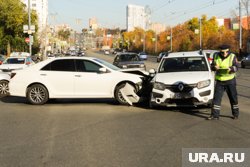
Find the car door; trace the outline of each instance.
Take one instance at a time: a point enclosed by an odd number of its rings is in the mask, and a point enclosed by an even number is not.
[[[89,98],[93,97],[96,98],[109,97],[113,97],[112,93],[113,83],[112,72],[109,72],[103,73],[98,70],[103,67],[93,61],[87,60],[78,59],[76,62],[77,71],[75,74],[75,96],[80,98],[81,97]]]
[[[44,83],[47,88],[48,88],[49,92],[51,98],[55,97],[59,97],[66,98],[74,97],[74,83],[75,67],[74,60],[72,59],[58,59],[60,60],[55,60],[48,64],[40,70],[40,74],[41,82]]]

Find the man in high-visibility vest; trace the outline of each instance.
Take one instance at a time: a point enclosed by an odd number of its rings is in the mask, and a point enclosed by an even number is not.
[[[220,48],[220,52],[216,53],[214,56],[213,63],[212,61],[211,68],[214,72],[215,70],[215,77],[216,83],[215,87],[213,103],[212,102],[211,116],[206,119],[211,120],[219,120],[219,118],[221,107],[221,102],[224,92],[225,91],[226,91],[230,101],[232,113],[233,117],[232,118],[236,120],[239,116],[239,110],[237,93],[236,84],[236,80],[235,75],[238,69],[237,64],[237,60],[236,55],[230,52],[230,46],[228,45],[222,45]]]

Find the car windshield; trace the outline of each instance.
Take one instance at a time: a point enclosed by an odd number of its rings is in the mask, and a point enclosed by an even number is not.
[[[109,68],[116,71],[121,70],[121,69],[116,66],[114,66],[114,65],[107,62],[103,60],[99,59],[93,59],[96,61]]]
[[[165,58],[163,62],[161,64],[158,72],[160,73],[171,72],[181,72],[198,71],[208,71],[208,67],[206,61],[204,57],[173,57],[171,58]]]
[[[8,58],[10,59],[6,59],[3,64],[24,64],[25,62],[25,58]]]
[[[122,54],[118,57],[118,61],[119,59],[121,62],[128,61],[140,61],[139,57],[135,54]]]

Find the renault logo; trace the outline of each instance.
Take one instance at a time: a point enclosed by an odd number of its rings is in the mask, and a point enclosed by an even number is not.
[[[181,83],[179,83],[178,88],[180,91],[183,91],[184,87],[185,86]]]

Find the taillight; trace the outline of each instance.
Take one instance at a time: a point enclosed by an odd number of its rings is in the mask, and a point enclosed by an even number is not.
[[[17,73],[11,73],[10,78],[13,78],[16,74]]]
[[[211,64],[213,60],[212,58],[208,58],[209,63]]]

